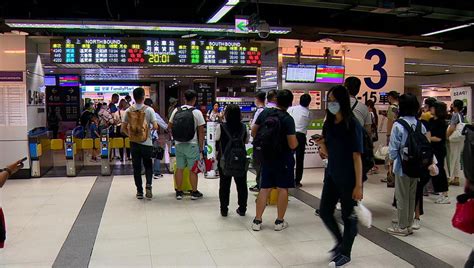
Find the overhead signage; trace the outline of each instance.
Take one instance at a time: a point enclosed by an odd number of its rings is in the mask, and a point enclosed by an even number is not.
[[[248,25],[249,23],[249,19],[247,18],[235,18],[235,33],[242,33],[246,34],[249,33]]]
[[[23,80],[23,72],[21,71],[0,71],[0,82],[22,82]]]
[[[195,40],[160,38],[146,39],[111,38],[67,38],[58,40],[51,40],[50,46],[51,50],[51,60],[53,64],[103,64],[126,65],[222,65],[255,66],[261,65],[261,53],[259,45],[239,41],[213,40]]]
[[[46,104],[48,115],[55,114],[60,118],[60,121],[78,121],[80,114],[80,87],[69,87],[47,86],[46,89]]]

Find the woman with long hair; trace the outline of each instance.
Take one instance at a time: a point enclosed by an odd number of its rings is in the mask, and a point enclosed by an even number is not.
[[[118,117],[120,122],[117,126],[117,134],[121,136],[120,137],[126,138],[125,134],[121,131],[121,124],[125,115],[127,108],[128,110],[129,105],[126,99],[121,99],[119,102],[118,110],[116,114],[117,114]],[[130,154],[130,148],[126,148],[126,156],[128,161],[132,160],[131,159]],[[120,157],[123,158],[124,156],[124,149],[122,148],[119,149]]]
[[[450,204],[450,201],[448,197],[448,180],[444,166],[446,156],[447,152],[446,147],[446,133],[447,127],[446,123],[447,111],[447,106],[445,103],[437,101],[434,106],[429,109],[433,117],[429,120],[429,127],[431,135],[430,141],[435,155],[438,162],[437,165],[440,173],[436,176],[432,177],[432,182],[435,193],[441,193],[439,197],[435,202],[437,204]]]
[[[357,233],[357,217],[354,216],[354,208],[359,200],[363,199],[362,180],[362,163],[361,154],[363,151],[363,128],[354,116],[351,109],[349,93],[345,87],[341,86],[336,86],[331,89],[328,94],[326,119],[323,126],[323,133],[322,138],[316,140],[320,147],[320,153],[322,157],[328,159],[328,164],[325,170],[324,181],[319,212],[321,218],[328,229],[336,240],[336,246],[331,250],[332,258],[330,265],[338,267],[346,264],[351,261],[351,252],[354,240]],[[342,234],[334,215],[336,205],[340,200],[342,211],[341,209],[344,226],[344,233]]]
[[[225,114],[226,122],[218,126],[216,130],[216,140],[218,143],[218,152],[220,181],[219,194],[221,216],[225,217],[228,215],[228,211],[230,191],[232,176],[228,176],[222,169],[222,161],[225,161],[225,156],[223,155],[228,145],[233,147],[234,143],[229,144],[233,138],[241,138],[245,149],[245,145],[248,141],[249,137],[247,127],[241,122],[242,118],[239,105],[231,104],[226,107]],[[248,192],[247,185],[247,178],[246,173],[242,176],[234,176],[234,180],[236,185],[238,196],[238,207],[236,211],[240,216],[245,216],[247,205]]]
[[[461,164],[460,162],[463,145],[463,141],[449,141],[449,156],[448,160],[449,174],[449,184],[455,186],[459,186],[460,184],[459,178],[461,175]],[[462,112],[464,109],[464,105],[463,101],[459,100],[454,100],[451,106],[452,114],[448,129],[446,134],[448,139],[453,134],[456,129],[457,125],[464,122],[464,118]]]

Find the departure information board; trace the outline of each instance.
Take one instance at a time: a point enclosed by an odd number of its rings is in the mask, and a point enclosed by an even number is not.
[[[261,65],[261,54],[260,47],[256,44],[247,43],[239,41],[205,40],[167,39],[163,38],[145,39],[113,38],[67,38],[58,40],[51,40],[50,46],[51,50],[51,62],[57,64],[96,64],[141,65],[151,64],[154,65],[224,65],[257,66]]]

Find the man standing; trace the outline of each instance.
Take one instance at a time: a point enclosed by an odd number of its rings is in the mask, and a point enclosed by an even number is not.
[[[258,91],[255,97],[255,104],[257,107],[256,111],[253,118],[251,122],[251,128],[254,126],[256,121],[260,114],[264,109],[265,107],[265,103],[266,93],[263,91]],[[253,167],[255,168],[256,172],[256,185],[248,189],[253,192],[258,192],[260,188],[261,168],[261,164],[258,160],[254,153],[253,158]]]
[[[296,187],[302,187],[301,181],[303,176],[304,163],[305,149],[307,138],[306,139],[307,129],[310,122],[310,112],[308,108],[311,101],[311,96],[308,94],[303,94],[300,98],[300,105],[291,107],[288,109],[288,113],[291,115],[294,120],[296,128],[296,137],[298,142],[298,146],[296,149],[296,172],[295,179]]]
[[[144,105],[145,96],[145,92],[143,88],[136,88],[132,93],[136,103],[126,110],[121,127],[121,131],[128,136],[130,140],[132,161],[135,184],[137,188],[136,199],[143,199],[142,170],[142,163],[145,168],[146,184],[146,198],[151,199],[153,195],[152,194],[153,167],[152,158],[153,148],[150,125],[152,125],[152,129],[154,130],[158,129],[157,120],[155,116],[154,111],[151,107]]]
[[[280,90],[277,94],[277,107],[272,109],[265,109],[260,115],[256,121],[252,129],[252,135],[254,138],[254,144],[261,148],[263,157],[262,162],[260,191],[257,199],[256,210],[256,216],[252,224],[252,228],[255,232],[261,230],[262,222],[262,218],[266,205],[268,196],[273,188],[277,187],[278,191],[278,201],[277,206],[278,214],[274,228],[275,231],[280,231],[288,227],[288,223],[284,219],[288,203],[288,188],[294,188],[295,183],[294,176],[294,160],[293,151],[298,145],[295,133],[295,123],[293,119],[287,112],[288,107],[293,103],[293,94],[288,90]],[[274,123],[278,120],[279,124]]]
[[[176,179],[176,199],[180,201],[183,197],[182,185],[183,181],[183,172],[185,168],[191,169],[196,162],[201,158],[204,146],[204,129],[205,121],[202,113],[198,110],[194,108],[196,101],[197,93],[193,90],[187,90],[184,95],[185,97],[185,105],[177,108],[173,111],[170,117],[168,130],[171,130],[171,134],[176,142],[176,164],[177,168],[175,177]],[[193,200],[201,199],[204,195],[197,190],[198,180],[198,175],[191,171],[189,175],[192,189],[191,198]]]
[[[273,108],[277,107],[277,90],[273,89],[267,92],[267,102],[265,107],[268,108]]]
[[[369,112],[368,107],[364,103],[357,101],[357,96],[360,91],[361,82],[359,78],[355,77],[348,77],[345,81],[344,86],[348,89],[350,96],[350,104],[355,117],[359,122],[366,130],[370,137],[371,133],[372,119]]]
[[[118,111],[118,109],[116,105],[119,101],[119,95],[115,93],[114,93],[111,98],[111,103],[110,101],[109,108],[111,114],[112,112],[112,114]]]

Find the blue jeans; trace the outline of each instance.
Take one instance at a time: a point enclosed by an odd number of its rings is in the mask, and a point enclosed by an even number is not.
[[[154,175],[158,175],[161,174],[161,161],[158,159],[154,159],[154,163],[153,172]]]

